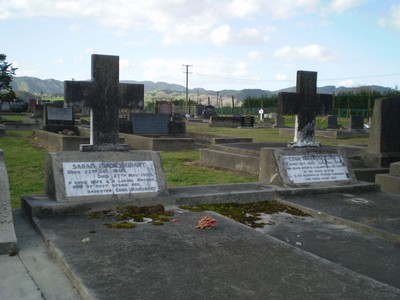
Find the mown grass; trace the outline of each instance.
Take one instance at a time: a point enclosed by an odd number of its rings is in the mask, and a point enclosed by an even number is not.
[[[5,162],[7,168],[9,180],[11,201],[13,207],[19,207],[21,195],[44,194],[44,161],[46,150],[35,147],[31,142],[31,131],[8,131],[6,136],[0,138],[0,149],[3,149]],[[168,187],[181,186],[235,183],[256,182],[258,180],[257,176],[250,176],[233,172],[211,168],[199,164],[199,151],[183,151],[179,152],[161,152],[161,158]],[[256,142],[289,142],[293,140],[293,135],[279,135],[279,130],[274,128],[245,129],[233,128],[216,128],[191,124],[187,124],[187,132],[200,132],[212,134],[219,136],[250,137]],[[317,141],[324,145],[332,145],[345,144],[349,145],[360,144],[367,144],[367,138],[353,138],[338,140],[317,137]]]
[[[206,133],[211,134],[218,136],[244,137],[253,138],[253,142],[289,142],[293,141],[293,134],[279,134],[279,129],[275,128],[234,128],[212,127],[204,126],[193,123],[192,124],[188,123],[186,126],[188,132]],[[334,139],[330,138],[316,137],[316,141],[324,145],[366,145],[368,142],[368,137],[355,137],[344,139]]]
[[[44,164],[45,150],[35,148],[30,142],[32,133],[29,131],[8,131],[6,136],[0,138],[0,147],[4,152],[4,159],[6,166],[9,180],[11,203],[13,207],[19,207],[20,203],[20,196],[30,194],[43,194],[44,190]]]

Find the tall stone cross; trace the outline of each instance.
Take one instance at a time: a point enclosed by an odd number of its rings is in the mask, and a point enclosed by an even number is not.
[[[119,56],[101,55],[93,54],[91,57],[91,81],[64,81],[64,101],[68,104],[79,103],[81,106],[90,108],[91,115],[90,134],[90,145],[81,145],[80,151],[127,151],[129,145],[119,144],[119,130],[118,117],[120,108],[129,108],[137,110],[144,107],[144,84],[125,84],[119,83]]]
[[[305,71],[297,71],[296,93],[282,92],[278,93],[278,110],[279,114],[297,114],[295,130],[294,146],[316,146],[315,139],[315,119],[317,114],[322,113],[332,113],[333,105],[333,96],[326,94],[317,94],[317,72]]]

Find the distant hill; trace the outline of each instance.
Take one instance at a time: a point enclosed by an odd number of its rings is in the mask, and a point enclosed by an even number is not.
[[[38,78],[25,76],[23,77],[14,77],[11,85],[18,96],[18,94],[49,95],[63,95],[64,85],[63,81],[48,79],[43,80]],[[258,89],[228,90],[224,90],[218,91],[218,95],[227,99],[233,96],[239,103],[247,97],[253,97],[270,96],[279,92],[293,92],[297,89],[294,87],[290,87],[281,90],[273,91]],[[186,89],[184,86],[176,84],[172,84],[164,82],[140,81],[122,81],[126,83],[137,83],[144,84],[145,93],[158,94],[155,92],[162,92],[166,95],[174,96],[185,93]],[[382,93],[386,93],[392,89],[386,87],[371,85],[373,86],[368,86],[353,88],[329,86],[320,87],[317,89],[319,93],[326,93],[330,94],[350,91],[356,91],[368,89]],[[202,89],[202,87],[189,89],[189,93],[197,95],[197,93],[203,97],[211,96],[215,98],[217,93],[217,91]]]

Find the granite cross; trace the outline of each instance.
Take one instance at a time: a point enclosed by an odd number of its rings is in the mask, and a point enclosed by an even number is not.
[[[125,84],[119,83],[119,56],[101,55],[93,54],[91,57],[92,69],[91,81],[64,81],[64,98],[66,103],[70,105],[74,103],[78,103],[82,106],[89,107],[91,112],[90,137],[90,145],[81,145],[80,151],[128,151],[128,145],[119,144],[119,133],[118,114],[120,108],[130,108],[136,110],[142,109],[144,105],[144,84]]]
[[[278,110],[279,114],[297,114],[294,142],[293,146],[316,146],[315,141],[315,118],[318,113],[331,113],[333,106],[333,96],[326,94],[317,94],[317,72],[305,71],[297,71],[296,93],[282,92],[278,93]]]

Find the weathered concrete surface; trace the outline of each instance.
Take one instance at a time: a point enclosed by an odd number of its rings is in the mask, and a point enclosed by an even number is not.
[[[12,214],[11,209],[11,202],[10,197],[8,177],[6,167],[4,161],[4,154],[2,150],[0,150],[0,254],[7,254],[14,255],[17,253],[18,249],[17,241],[15,233]]]
[[[400,290],[310,254],[214,213],[207,213],[218,221],[217,227],[209,230],[195,229],[197,222],[205,213],[194,213],[174,208],[176,222],[167,222],[164,226],[142,225],[130,230],[113,230],[105,227],[106,220],[89,220],[83,215],[57,217],[36,220],[37,225],[47,241],[50,250],[68,272],[71,280],[85,299],[234,299],[395,299],[400,297]],[[90,242],[82,243],[84,238],[89,238]]]
[[[400,162],[390,163],[390,169],[389,174],[377,174],[375,178],[376,182],[381,186],[382,191],[388,192],[391,193],[400,194]]]
[[[129,298],[150,299],[202,299],[206,297],[213,299],[398,299],[400,295],[400,248],[400,196],[376,191],[311,195],[304,192],[291,194],[288,190],[272,192],[263,185],[249,183],[246,187],[249,192],[246,196],[239,193],[242,186],[236,189],[231,185],[176,188],[169,193],[179,203],[198,203],[206,200],[218,203],[218,194],[231,196],[233,202],[239,201],[236,193],[241,195],[243,203],[253,200],[260,201],[263,193],[266,200],[274,199],[309,212],[313,217],[296,217],[285,214],[263,215],[265,222],[272,221],[262,229],[253,229],[214,213],[194,213],[172,206],[174,222],[169,222],[160,227],[147,224],[128,230],[109,229],[103,225],[111,220],[88,220],[84,213],[66,216],[55,215],[47,218],[33,218],[50,251],[84,299],[114,299]],[[195,227],[200,218],[207,214],[217,219],[217,227],[209,230],[200,230]],[[201,193],[205,199],[197,199]],[[88,237],[90,242],[81,242]]]

